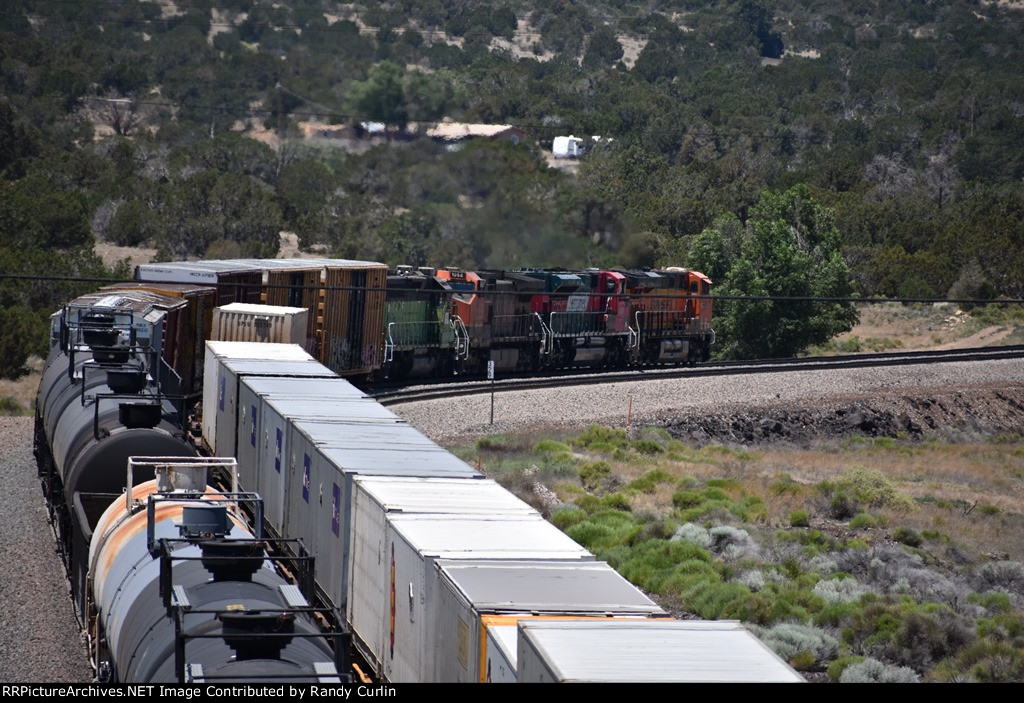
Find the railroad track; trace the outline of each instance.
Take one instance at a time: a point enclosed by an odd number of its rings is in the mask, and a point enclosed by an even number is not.
[[[859,354],[824,357],[769,359],[705,363],[694,367],[648,368],[614,372],[594,373],[562,371],[527,377],[512,377],[492,382],[475,378],[471,380],[455,378],[444,382],[427,385],[379,388],[370,392],[377,401],[386,406],[407,403],[488,393],[545,389],[562,387],[653,380],[785,372],[797,370],[824,370],[1008,359],[1024,357],[1024,345],[933,351]]]

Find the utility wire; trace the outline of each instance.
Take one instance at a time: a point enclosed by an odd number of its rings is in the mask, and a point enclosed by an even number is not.
[[[551,293],[539,290],[497,291],[452,290],[446,291],[431,289],[420,290],[401,287],[303,285],[230,282],[215,283],[197,282],[185,284],[162,281],[89,277],[45,276],[30,274],[0,273],[0,280],[74,283],[131,284],[147,284],[155,287],[164,284],[214,288],[218,287],[326,291],[390,292],[408,294],[420,293],[427,295],[451,294],[456,295],[549,295],[553,297],[567,297],[578,295],[618,298],[642,298],[663,299],[669,297],[682,297],[663,293],[627,294],[604,294],[599,291],[557,292]],[[982,306],[987,305],[1024,305],[1024,299],[1007,298],[991,299],[956,298],[912,298],[908,297],[876,298],[829,296],[787,296],[707,295],[687,294],[686,298],[716,301],[759,301],[814,302],[869,304],[949,304]],[[261,269],[253,269],[251,273],[262,273]],[[295,268],[303,268],[299,259]],[[308,268],[322,268],[315,265]],[[504,273],[517,273],[512,270]]]

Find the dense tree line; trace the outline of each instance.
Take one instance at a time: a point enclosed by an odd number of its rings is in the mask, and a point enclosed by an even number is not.
[[[497,2],[484,5],[457,0],[368,0],[351,11],[323,0],[188,2],[169,12],[155,2],[63,3],[11,0],[0,17],[0,229],[5,271],[103,272],[91,251],[94,240],[157,246],[161,257],[274,254],[279,229],[298,231],[303,245],[337,255],[404,263],[476,266],[701,264],[728,291],[774,290],[782,284],[746,267],[765,246],[789,264],[840,272],[838,255],[859,296],[1024,296],[1024,81],[1023,12],[991,3],[867,1],[847,5],[787,0],[675,0],[655,6],[626,2]],[[371,148],[351,151],[312,145],[298,138],[298,123],[310,120],[357,126],[368,119],[386,122],[392,137],[422,130],[441,117],[518,125],[532,140],[524,146],[482,141],[455,152],[420,137],[383,140]],[[548,169],[540,150],[557,134],[611,137],[589,151],[575,174]],[[828,221],[825,250],[782,237],[802,230],[788,215],[767,215],[773,198],[802,203]],[[4,315],[41,315],[60,299],[34,300],[5,283]],[[798,335],[771,352],[787,353],[805,341]],[[805,290],[831,289],[826,271]],[[266,144],[250,137],[257,130],[270,130]],[[639,50],[627,66],[626,46]],[[822,319],[821,335],[837,329]]]

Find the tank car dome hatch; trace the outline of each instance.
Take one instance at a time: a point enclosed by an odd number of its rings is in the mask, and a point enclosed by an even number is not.
[[[224,505],[208,505],[196,504],[183,507],[181,524],[178,525],[180,535],[184,537],[223,537],[230,530],[227,509]]]

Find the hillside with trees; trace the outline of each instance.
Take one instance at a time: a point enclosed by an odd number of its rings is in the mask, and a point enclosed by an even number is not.
[[[756,0],[638,2],[406,0],[344,4],[323,0],[9,1],[0,17],[0,271],[113,276],[91,252],[96,241],[156,247],[163,258],[275,255],[280,230],[297,232],[302,246],[332,255],[399,263],[467,266],[699,265],[731,292],[934,297],[1024,297],[1024,12],[1012,3],[872,0],[847,4]],[[42,348],[41,321],[68,291],[3,282],[0,297],[6,330],[26,324],[34,348]],[[440,119],[515,125],[529,137],[520,145],[480,139],[456,151],[423,136]],[[602,136],[573,170],[549,168],[545,153],[555,135]],[[308,138],[309,125],[349,126],[358,134],[369,121],[385,123],[385,136],[341,141]],[[815,314],[814,332],[796,347],[848,328],[850,316],[842,309]],[[769,310],[732,308],[724,319],[736,330]],[[732,348],[734,354],[790,353],[792,349],[766,342],[768,349]]]

